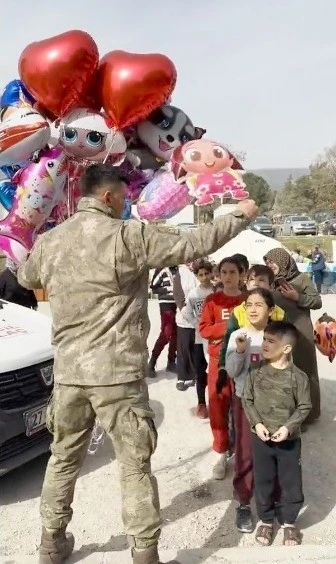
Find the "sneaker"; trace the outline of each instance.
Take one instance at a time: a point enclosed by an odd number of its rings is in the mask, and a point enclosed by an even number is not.
[[[227,454],[225,453],[216,453],[217,457],[217,461],[213,467],[213,478],[217,480],[222,480],[225,478],[226,474]]]
[[[252,533],[254,529],[253,525],[251,509],[249,505],[242,505],[242,504],[237,507],[236,521],[236,525],[239,532],[244,533]]]
[[[181,391],[185,391],[190,387],[195,386],[195,380],[186,380],[184,381],[178,380],[176,386],[177,390]]]
[[[156,362],[152,359],[151,358],[148,364],[148,377],[151,378],[156,378],[157,376],[157,374],[155,368]]]
[[[197,417],[201,419],[207,419],[208,417],[208,410],[206,405],[204,404],[199,404],[198,406],[197,404],[196,410],[195,412]]]
[[[175,361],[169,361],[168,359],[167,368],[166,366],[166,371],[169,372],[176,374],[177,372],[177,367]]]
[[[39,564],[61,564],[72,554],[74,547],[74,536],[70,533],[66,533],[65,529],[59,530],[53,530],[49,531],[43,528],[42,533],[41,544],[39,550]]]

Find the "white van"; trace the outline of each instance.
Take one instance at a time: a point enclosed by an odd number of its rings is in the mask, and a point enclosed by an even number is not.
[[[0,476],[47,451],[50,443],[50,435],[46,427],[46,407],[53,388],[53,374],[54,352],[51,343],[51,318],[36,311],[15,304],[0,300]]]

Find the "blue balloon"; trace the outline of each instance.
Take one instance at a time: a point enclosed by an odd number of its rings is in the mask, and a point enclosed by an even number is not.
[[[19,106],[20,103],[32,105],[36,103],[36,101],[33,97],[28,91],[21,80],[15,79],[7,84],[1,96],[0,103],[0,107],[13,106]]]
[[[126,220],[131,218],[132,212],[132,204],[131,200],[127,199],[125,199],[124,208],[123,212],[122,219]]]

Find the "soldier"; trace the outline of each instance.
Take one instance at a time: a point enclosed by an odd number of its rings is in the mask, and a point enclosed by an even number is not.
[[[19,272],[20,283],[28,288],[47,288],[53,320],[53,342],[55,346],[55,390],[46,418],[53,434],[52,453],[47,468],[41,497],[42,537],[40,549],[40,564],[61,564],[73,551],[74,537],[65,531],[72,515],[71,507],[77,477],[85,457],[96,416],[112,439],[120,470],[124,527],[130,541],[134,564],[159,564],[158,545],[161,523],[157,482],[151,472],[150,459],[156,448],[157,435],[148,401],[148,390],[145,380],[148,360],[147,347],[149,324],[147,309],[149,268],[162,268],[189,262],[212,253],[240,232],[256,216],[257,208],[253,200],[239,203],[236,211],[190,233],[171,227],[148,225],[136,220],[123,221],[125,182],[110,165],[97,164],[88,168],[82,177],[81,186],[82,199],[74,216],[39,238],[28,259]]]

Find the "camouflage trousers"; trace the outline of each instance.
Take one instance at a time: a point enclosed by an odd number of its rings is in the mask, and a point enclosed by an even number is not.
[[[96,416],[107,433],[111,437],[119,467],[122,496],[122,515],[125,531],[132,547],[143,549],[157,543],[160,533],[161,518],[157,482],[151,471],[150,459],[156,448],[157,434],[153,419],[154,414],[149,406],[147,385],[143,380],[125,384],[106,386],[76,386],[56,385],[47,412],[47,426],[53,434],[50,457],[46,472],[42,491],[40,508],[43,526],[49,529],[58,529],[66,527],[72,516],[72,505],[76,480],[86,455]]]

